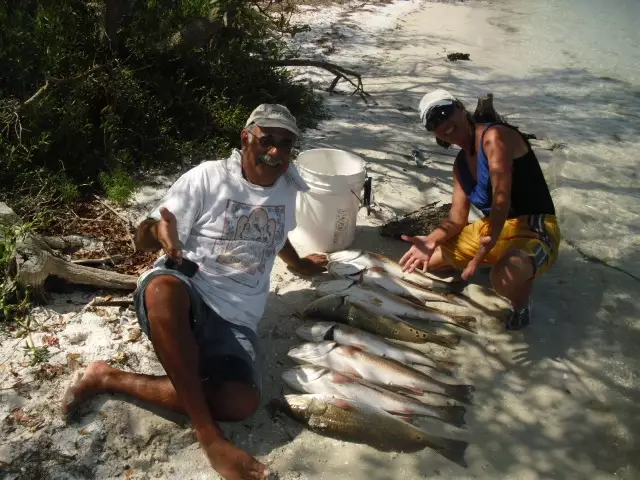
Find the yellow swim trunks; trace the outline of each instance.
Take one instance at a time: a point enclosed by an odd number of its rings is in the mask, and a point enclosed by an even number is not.
[[[526,215],[515,218],[509,219],[505,223],[497,243],[484,259],[483,264],[495,265],[506,253],[512,250],[524,251],[532,258],[535,271],[534,278],[540,276],[556,261],[561,238],[561,234],[555,215]],[[473,258],[480,247],[479,238],[488,235],[490,223],[487,217],[466,226],[460,234],[441,245],[443,255],[446,261],[459,269],[463,269]]]

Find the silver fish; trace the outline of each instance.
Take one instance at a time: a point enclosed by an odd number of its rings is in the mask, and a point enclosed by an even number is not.
[[[442,292],[461,291],[464,284],[458,281],[447,281],[429,273],[424,273],[417,271],[411,273],[403,272],[403,267],[398,263],[385,256],[368,251],[360,250],[342,250],[344,251],[335,252],[328,254],[328,261],[333,262],[349,263],[367,268],[377,267],[396,277],[425,289],[437,290]]]
[[[464,415],[466,411],[465,407],[459,406],[433,406],[427,405],[411,397],[390,391],[361,380],[320,367],[309,365],[304,366],[297,366],[287,370],[282,375],[283,381],[291,388],[299,392],[320,394],[325,393],[334,394],[340,397],[367,404],[381,408],[386,411],[397,414],[426,416],[435,418],[458,427],[465,425]]]
[[[374,305],[361,303],[356,300],[349,300],[345,297],[340,295],[326,295],[310,303],[302,312],[303,316],[309,318],[320,318],[331,321],[335,321],[361,329],[388,338],[416,343],[423,343],[430,342],[453,349],[459,344],[461,337],[455,334],[440,334],[429,332],[414,326],[394,316],[383,311]]]
[[[366,268],[354,264],[338,262],[333,261],[328,263],[327,268],[329,274],[337,279],[348,279],[358,281],[361,285],[382,289],[392,294],[400,296],[423,306],[427,302],[443,302],[464,306],[469,305],[451,293],[441,293],[436,291],[424,289],[392,275],[379,267],[374,267]]]
[[[464,441],[444,438],[430,435],[399,417],[373,406],[326,394],[305,394],[303,395],[286,395],[281,398],[275,398],[268,402],[268,410],[273,416],[277,413],[283,413],[317,433],[342,440],[366,444],[381,451],[417,452],[428,446],[450,460],[464,467],[467,467],[464,457],[468,443]]]
[[[473,387],[469,385],[454,385],[441,382],[417,370],[394,361],[369,354],[353,346],[339,346],[336,342],[325,341],[318,343],[306,343],[290,349],[287,356],[300,363],[305,363],[328,368],[337,372],[348,374],[387,388],[418,393],[430,392],[446,396],[463,403],[471,404],[473,396]]]
[[[419,351],[393,344],[374,334],[350,326],[328,321],[307,322],[296,329],[297,335],[308,342],[318,342],[326,340],[334,341],[342,345],[349,345],[357,347],[369,353],[385,358],[389,358],[409,366],[416,364],[430,367],[450,376],[454,374],[457,366],[454,362],[433,359]]]
[[[337,294],[362,303],[375,305],[383,311],[401,318],[451,324],[477,334],[475,317],[452,315],[444,313],[423,305],[418,305],[410,301],[387,292],[383,292],[362,286],[353,280],[339,279],[322,282],[315,290],[318,296]]]

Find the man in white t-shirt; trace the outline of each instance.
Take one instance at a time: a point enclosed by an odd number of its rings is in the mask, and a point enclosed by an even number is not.
[[[293,270],[303,275],[315,275],[325,270],[326,256],[316,255],[300,258],[288,239],[288,234],[295,226],[295,204],[298,191],[306,191],[308,187],[290,162],[291,149],[300,134],[295,119],[283,105],[264,104],[255,109],[241,133],[242,152],[235,150],[227,160],[204,162],[187,172],[175,182],[147,219],[138,228],[135,241],[141,250],[165,251],[152,268],[140,277],[134,299],[140,327],[149,337],[168,376],[150,376],[114,369],[104,362],[91,362],[80,380],[67,391],[63,400],[63,412],[68,415],[80,403],[100,393],[124,393],[162,407],[185,413],[189,416],[201,445],[214,468],[227,480],[267,478],[268,472],[265,466],[225,439],[216,421],[235,421],[248,418],[259,406],[261,386],[260,351],[256,330],[263,314],[269,289],[269,279],[276,254]]]

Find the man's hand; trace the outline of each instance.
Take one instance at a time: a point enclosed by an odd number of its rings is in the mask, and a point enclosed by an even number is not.
[[[491,236],[484,236],[479,239],[480,246],[481,245],[473,259],[468,263],[466,267],[462,273],[462,279],[466,281],[474,275],[479,267],[486,256],[493,248],[498,241]]]
[[[167,256],[180,264],[182,260],[182,254],[177,229],[177,221],[173,213],[171,213],[166,207],[161,207],[160,212],[161,218],[158,222],[156,228],[156,236]]]
[[[312,276],[317,275],[325,271],[328,260],[327,256],[323,254],[312,254],[301,258],[294,264],[288,266],[297,273],[304,276]]]
[[[435,242],[430,241],[427,236],[412,236],[402,235],[402,239],[413,244],[412,246],[401,259],[399,263],[403,268],[403,272],[411,273],[417,268],[425,274],[427,270],[429,260],[433,254],[437,246]]]

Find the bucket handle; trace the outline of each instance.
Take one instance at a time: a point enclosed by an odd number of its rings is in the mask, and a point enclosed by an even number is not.
[[[362,200],[352,189],[351,192],[359,201],[361,206],[367,206],[367,215],[369,216],[371,212],[372,185],[372,177],[367,176],[363,186],[364,190],[364,194]]]

